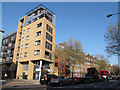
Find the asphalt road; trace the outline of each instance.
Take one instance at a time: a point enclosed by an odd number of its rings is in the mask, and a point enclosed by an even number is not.
[[[105,81],[94,83],[96,82],[85,84],[83,84],[69,85],[60,86],[56,85],[58,86],[54,85],[56,86],[47,85],[49,86],[45,85],[38,85],[40,84],[36,85],[28,85],[18,86],[20,85],[16,86],[5,87],[1,90],[69,90],[67,89],[72,90],[81,90],[79,89],[84,90],[120,90],[120,88],[118,88],[120,85],[120,81],[116,80],[109,80],[111,81],[106,82],[108,81],[104,82]]]

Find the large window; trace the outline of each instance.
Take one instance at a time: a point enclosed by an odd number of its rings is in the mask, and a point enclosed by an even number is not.
[[[45,52],[45,58],[50,59],[52,59],[52,54],[50,52],[46,51]]]
[[[23,48],[23,44],[21,47],[21,51]]]
[[[28,28],[27,31],[28,33],[30,30],[30,28]]]
[[[30,39],[29,38],[29,34],[27,37],[26,35],[26,40]]]
[[[23,34],[25,34],[25,30],[24,29]]]
[[[25,52],[24,57],[27,57],[27,52]]]
[[[22,58],[22,52],[20,55],[20,58]]]
[[[52,50],[52,44],[51,44],[46,41],[45,45],[45,49],[46,48],[50,50]]]
[[[35,50],[34,53],[34,55],[39,55],[40,54],[40,50]]]
[[[24,36],[22,39],[22,43],[24,40]]]
[[[40,45],[40,40],[36,40],[38,41],[35,41],[35,45]]]
[[[47,23],[46,27],[48,31],[52,34],[53,34],[53,30]]]
[[[46,33],[46,39],[52,42],[52,36],[50,34]]]
[[[26,43],[25,48],[28,48],[28,44],[27,45]]]
[[[42,26],[42,23],[38,23],[40,24],[37,24],[37,28]]]
[[[37,32],[36,31],[36,36],[40,36],[41,35],[41,31]]]

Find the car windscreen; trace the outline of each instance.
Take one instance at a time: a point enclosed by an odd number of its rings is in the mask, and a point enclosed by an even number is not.
[[[62,79],[64,79],[64,77],[59,77]]]
[[[108,71],[105,71],[106,74],[109,74]]]
[[[58,77],[59,76],[54,76],[51,78],[57,79]]]
[[[104,71],[101,71],[101,75],[104,75]]]

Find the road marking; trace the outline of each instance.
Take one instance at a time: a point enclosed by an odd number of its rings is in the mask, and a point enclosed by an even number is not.
[[[12,82],[8,83],[1,86],[7,86],[13,83],[14,82]]]

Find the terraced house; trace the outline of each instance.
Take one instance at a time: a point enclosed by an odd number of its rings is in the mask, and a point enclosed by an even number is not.
[[[54,59],[53,52],[55,48],[55,38],[56,26],[55,28],[56,17],[54,13],[44,6],[43,5],[39,5],[30,11],[26,13],[26,15],[22,17],[19,21],[17,32],[16,42],[15,47],[14,57],[13,61],[18,61],[17,72],[16,78],[19,79],[26,79],[33,80],[31,79],[39,80],[41,75],[41,71],[44,70],[48,70],[50,74],[55,72],[53,68],[54,68],[54,63],[53,65]]]
[[[1,52],[0,55],[1,53],[1,58],[0,63],[2,66],[2,76],[3,76],[4,76],[5,72],[8,76],[8,78],[14,78],[16,75],[16,62],[13,62],[14,50],[15,43],[16,37],[16,30],[4,36],[2,40]],[[3,78],[4,78],[4,77],[1,77]]]

